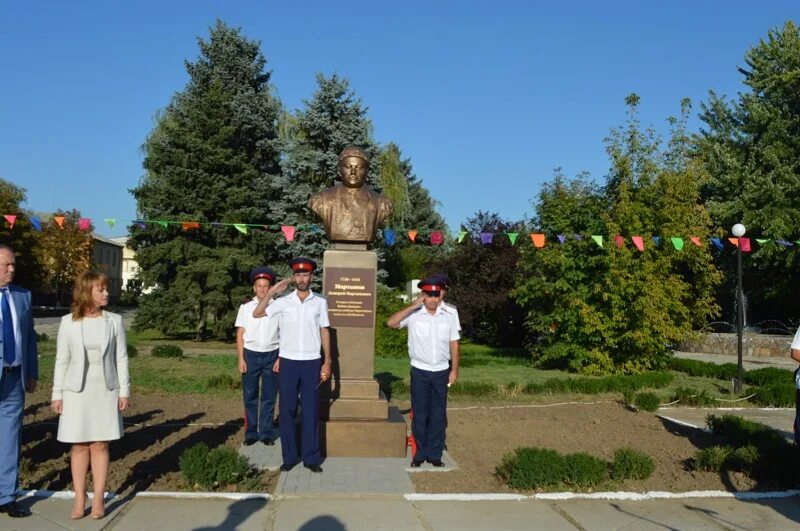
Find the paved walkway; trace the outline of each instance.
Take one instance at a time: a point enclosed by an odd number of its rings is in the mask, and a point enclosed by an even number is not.
[[[151,529],[210,531],[215,530],[301,530],[305,531],[382,530],[532,530],[681,530],[685,529],[738,530],[797,529],[800,524],[800,496],[758,500],[692,497],[679,499],[642,500],[573,499],[565,500],[552,499],[436,501],[412,499],[403,496],[270,498],[264,497],[237,500],[137,497],[108,503],[115,511],[99,522],[86,517],[76,522],[68,518],[71,500],[51,498],[45,499],[29,497],[21,501],[35,513],[32,517],[14,520],[0,514],[0,528],[39,531],[70,529],[146,530]]]

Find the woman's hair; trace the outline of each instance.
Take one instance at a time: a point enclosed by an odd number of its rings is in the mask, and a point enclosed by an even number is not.
[[[101,273],[93,271],[87,271],[77,276],[75,282],[73,292],[73,301],[71,307],[72,319],[77,320],[83,318],[86,313],[94,306],[92,295],[92,290],[95,285],[108,287],[108,277]]]

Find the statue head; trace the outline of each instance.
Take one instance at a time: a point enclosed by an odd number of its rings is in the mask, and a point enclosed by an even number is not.
[[[348,146],[343,149],[339,156],[338,167],[338,173],[343,185],[349,188],[361,188],[365,184],[369,168],[369,157],[364,150],[356,146]]]

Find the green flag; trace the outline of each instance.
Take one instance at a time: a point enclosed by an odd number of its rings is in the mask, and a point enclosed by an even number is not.
[[[248,232],[247,224],[235,223],[234,226],[238,231],[244,234],[247,234]]]
[[[599,247],[603,247],[603,239],[602,235],[591,235],[591,237]]]
[[[515,245],[518,235],[518,233],[514,232],[510,232],[512,233],[507,233],[508,236],[512,246]]]
[[[684,246],[684,242],[682,238],[678,237],[670,237],[671,241],[673,245],[676,250],[680,251],[682,250]]]

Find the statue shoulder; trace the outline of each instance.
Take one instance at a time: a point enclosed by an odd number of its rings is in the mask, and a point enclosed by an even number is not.
[[[316,211],[320,207],[322,206],[334,196],[336,192],[336,186],[330,187],[320,192],[315,193],[310,196],[308,203],[309,208]]]

